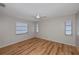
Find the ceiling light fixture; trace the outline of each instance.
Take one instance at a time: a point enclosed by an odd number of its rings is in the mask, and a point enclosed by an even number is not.
[[[36,15],[37,20],[38,19],[40,18],[39,13]]]

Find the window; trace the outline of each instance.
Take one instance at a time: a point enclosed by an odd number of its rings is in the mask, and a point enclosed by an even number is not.
[[[37,27],[39,27],[37,22],[36,27],[36,32],[39,32],[39,28]]]
[[[27,32],[27,24],[26,23],[16,22],[16,34],[22,34]]]
[[[71,19],[67,19],[69,20],[66,20],[65,29],[65,34],[67,35],[71,35],[72,33],[72,26],[71,22],[72,24]]]

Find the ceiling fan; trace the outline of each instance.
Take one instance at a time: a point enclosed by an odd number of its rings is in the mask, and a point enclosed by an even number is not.
[[[47,16],[40,16],[40,14],[38,12],[35,17],[37,19],[42,19],[40,18],[44,19],[42,18],[47,18]]]
[[[39,19],[40,17],[39,13],[38,13],[35,18]]]

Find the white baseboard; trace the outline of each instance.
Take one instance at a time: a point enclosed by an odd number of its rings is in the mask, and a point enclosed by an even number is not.
[[[14,44],[15,44],[19,42],[21,42],[25,40],[27,40],[32,38],[34,37],[28,37],[27,39],[25,38],[21,40],[14,41],[8,42],[2,45],[0,45],[0,49],[1,48]]]
[[[37,36],[37,38],[43,39],[51,41],[56,42],[63,44],[74,46],[76,46],[78,45],[66,43],[57,41],[55,41],[47,37],[41,36]]]

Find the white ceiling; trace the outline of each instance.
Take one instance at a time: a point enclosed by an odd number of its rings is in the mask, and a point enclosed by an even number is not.
[[[79,4],[77,3],[5,3],[6,7],[1,10],[4,11],[5,14],[9,16],[20,18],[24,19],[28,20],[26,19],[31,20],[36,20],[35,17],[37,13],[39,13],[41,17],[46,16],[47,18],[54,17],[58,17],[62,16],[69,15],[76,13],[79,11]]]

